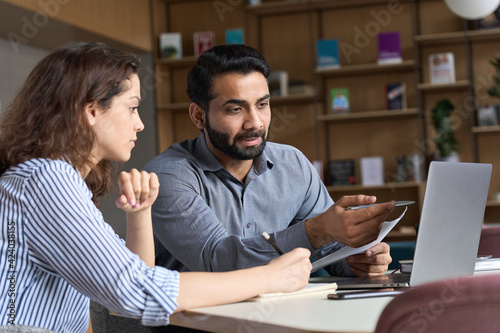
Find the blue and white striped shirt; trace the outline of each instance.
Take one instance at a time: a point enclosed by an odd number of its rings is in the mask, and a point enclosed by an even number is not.
[[[136,255],[126,248],[124,243],[104,221],[101,213],[91,201],[91,193],[79,173],[68,163],[56,160],[34,159],[11,168],[0,176],[0,325],[19,324],[41,327],[58,332],[86,332],[89,319],[89,297],[112,311],[128,317],[140,318],[143,324],[153,326],[168,324],[169,316],[177,306],[176,300],[179,292],[179,273],[159,267],[150,268]]]

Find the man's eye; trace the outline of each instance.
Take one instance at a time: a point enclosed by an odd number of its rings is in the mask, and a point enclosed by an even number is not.
[[[131,106],[130,111],[132,111],[132,113],[137,113],[138,109],[138,107],[132,107]]]

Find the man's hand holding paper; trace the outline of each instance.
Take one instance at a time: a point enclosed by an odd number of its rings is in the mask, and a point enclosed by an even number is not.
[[[387,265],[391,262],[391,258],[389,254],[389,245],[380,242],[398,222],[399,222],[406,212],[407,208],[405,208],[404,212],[395,220],[382,223],[377,238],[371,242],[362,246],[354,248],[349,246],[347,246],[329,255],[318,260],[313,263],[313,272],[318,270],[328,265],[339,261],[348,258],[347,262],[351,267],[354,274],[361,275],[377,275],[382,273],[387,269]],[[377,206],[373,206],[362,210],[368,210]]]

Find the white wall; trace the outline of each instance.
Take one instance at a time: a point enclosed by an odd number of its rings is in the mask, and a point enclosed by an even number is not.
[[[1,56],[0,69],[0,112],[3,112],[7,106],[12,100],[30,72],[37,62],[47,55],[50,51],[29,45],[19,44],[19,52],[15,53],[8,39],[0,38],[0,52]]]

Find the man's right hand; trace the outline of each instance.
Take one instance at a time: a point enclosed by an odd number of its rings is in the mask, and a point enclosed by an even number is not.
[[[394,208],[394,204],[389,202],[357,210],[347,210],[347,206],[356,206],[376,203],[376,196],[357,195],[355,196],[345,196],[338,200],[325,212],[313,218],[309,219],[305,222],[305,228],[312,246],[318,248],[332,242],[337,242],[352,247],[359,247],[374,241],[378,236],[380,231],[381,225]]]

